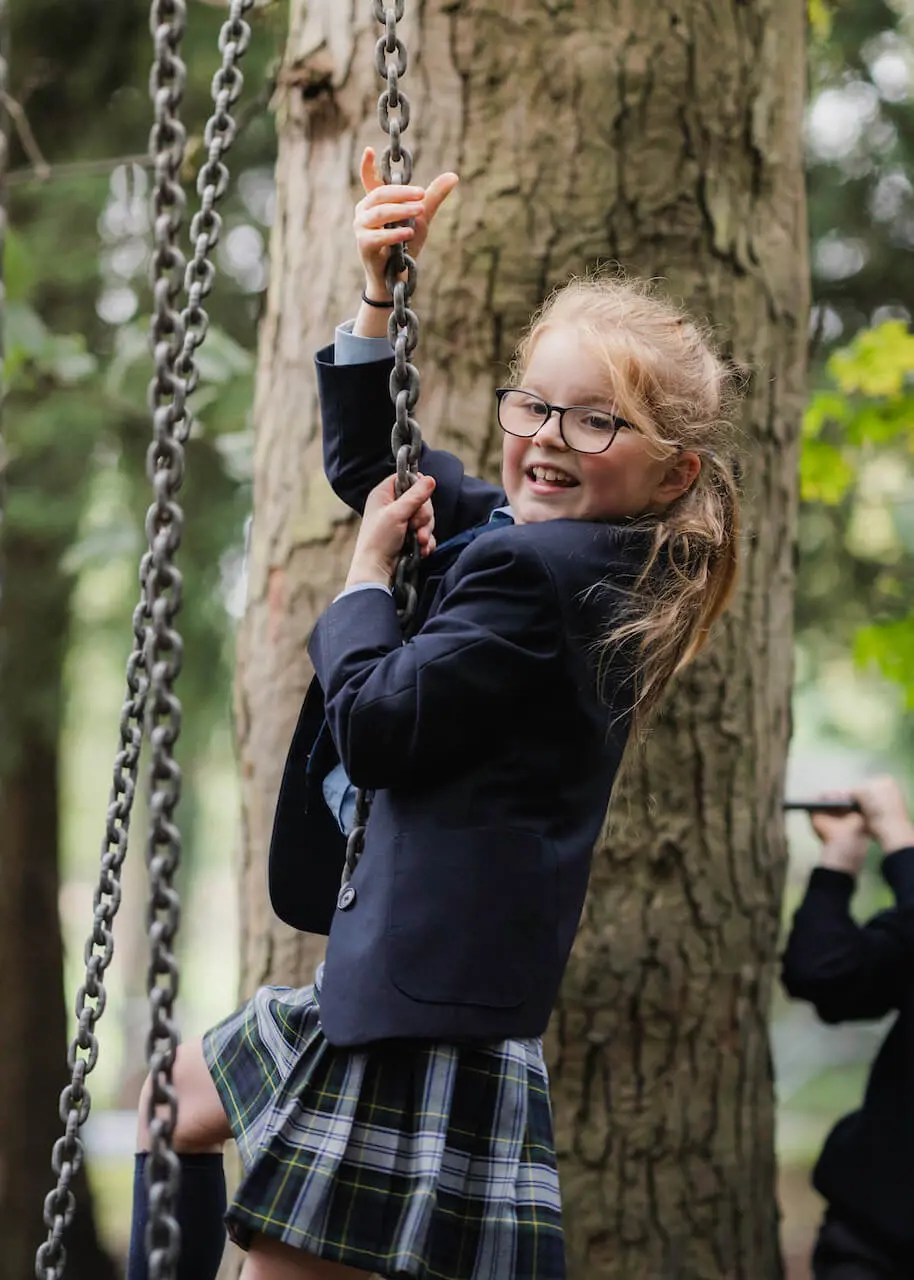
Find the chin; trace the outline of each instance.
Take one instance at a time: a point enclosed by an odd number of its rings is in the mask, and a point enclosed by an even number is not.
[[[512,506],[517,523],[526,524],[541,522],[562,518],[570,519],[579,518],[575,511],[561,508],[558,504],[519,502],[516,507]]]

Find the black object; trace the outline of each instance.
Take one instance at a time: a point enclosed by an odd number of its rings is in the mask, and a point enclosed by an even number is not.
[[[390,310],[394,308],[394,304],[393,300],[385,301],[377,301],[368,297],[364,290],[361,295],[362,301],[369,306],[378,309]]]
[[[786,811],[803,811],[809,813],[815,813],[832,814],[838,816],[861,812],[861,808],[858,802],[854,801],[817,800],[805,801],[785,800],[782,807]]]

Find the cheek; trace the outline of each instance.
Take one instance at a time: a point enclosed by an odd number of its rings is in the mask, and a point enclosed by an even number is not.
[[[600,456],[584,461],[581,467],[581,476],[590,492],[595,495],[616,493],[626,487],[627,467],[618,465],[616,460],[610,462],[608,458]]]
[[[588,461],[588,478],[595,488],[601,488],[608,492],[638,494],[650,490],[656,482],[656,473],[662,470],[655,459],[650,456],[641,440],[625,438],[617,441],[605,455],[598,455]]]
[[[503,443],[502,462],[502,474],[503,484],[507,487],[510,482],[519,480],[523,468],[523,462],[529,442],[512,436],[505,435]]]
[[[648,500],[652,489],[652,467],[639,450],[621,450],[611,459],[609,454],[588,460],[582,467],[582,474],[588,493],[588,504],[593,514],[604,517],[625,516],[638,513]]]

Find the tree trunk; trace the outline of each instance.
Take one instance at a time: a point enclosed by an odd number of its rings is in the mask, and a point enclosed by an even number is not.
[[[464,182],[436,223],[417,298],[424,325],[418,358],[425,377],[418,416],[430,438],[459,452],[470,470],[495,475],[499,446],[491,399],[522,326],[550,286],[598,262],[617,261],[637,275],[661,278],[698,313],[710,315],[728,352],[753,375],[741,429],[748,489],[742,592],[710,652],[679,681],[645,753],[635,753],[613,811],[620,816],[598,849],[586,914],[548,1042],[573,1277],[767,1280],[780,1274],[774,1180],[772,1081],[766,1029],[785,855],[778,804],[788,738],[796,463],[807,327],[806,233],[801,150],[805,34],[803,1],[736,0],[485,4],[411,0],[403,26],[410,48],[411,143],[420,181],[453,167]],[[306,981],[319,947],[273,920],[265,898],[265,855],[283,758],[307,679],[304,638],[344,576],[353,522],[323,480],[311,353],[356,306],[359,277],[350,228],[361,148],[378,142],[371,6],[295,0],[280,106],[280,151],[272,284],[260,349],[254,523],[248,608],[240,643],[237,696],[246,825],[243,982],[246,993],[265,980]]]
[[[6,583],[4,596],[2,742],[0,757],[0,969],[4,985],[2,1000],[3,1038],[0,1066],[0,1280],[33,1280],[35,1252],[48,1233],[41,1217],[45,1198],[57,1181],[51,1167],[52,1146],[64,1134],[57,1101],[69,1076],[66,1059],[68,1021],[62,986],[63,948],[58,910],[59,769],[58,732],[60,720],[61,676],[68,628],[71,586],[58,567],[63,547],[56,537],[36,537],[8,537],[4,551]],[[97,1238],[88,1186],[83,1173],[73,1183],[79,1211],[66,1239],[68,1280],[115,1280],[114,1265]]]

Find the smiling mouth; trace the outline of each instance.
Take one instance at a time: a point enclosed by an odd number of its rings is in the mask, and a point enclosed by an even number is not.
[[[539,464],[535,464],[527,468],[525,474],[532,483],[561,488],[570,488],[577,487],[579,482],[567,473],[556,468]]]

